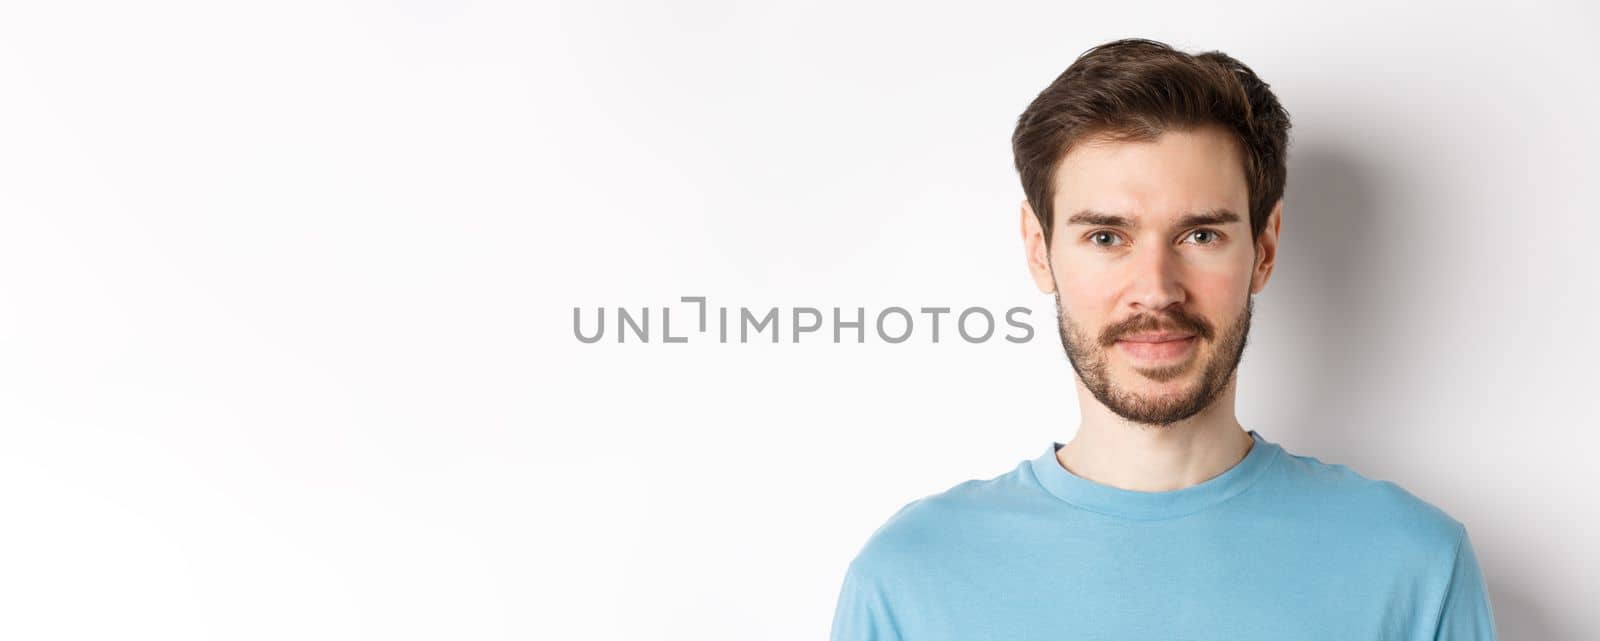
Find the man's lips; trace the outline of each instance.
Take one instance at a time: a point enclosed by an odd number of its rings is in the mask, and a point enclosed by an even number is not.
[[[1193,337],[1193,334],[1175,333],[1146,333],[1126,336],[1117,339],[1120,341],[1143,343],[1159,343],[1173,341]]]
[[[1161,361],[1174,360],[1187,354],[1197,342],[1195,335],[1169,334],[1145,334],[1123,337],[1117,341],[1117,346],[1125,353],[1139,360],[1148,361]]]

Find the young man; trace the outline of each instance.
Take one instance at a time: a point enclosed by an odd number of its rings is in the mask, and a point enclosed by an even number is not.
[[[1270,90],[1247,66],[1220,52],[1191,55],[1148,40],[1122,40],[1090,49],[1039,95],[1019,118],[1012,143],[1024,191],[1021,224],[1029,269],[1040,290],[1056,295],[1061,340],[1075,372],[1082,418],[1075,436],[993,479],[971,480],[905,505],[874,533],[848,567],[831,628],[833,641],[1127,640],[1132,641],[1402,641],[1482,641],[1496,638],[1491,607],[1473,548],[1463,525],[1395,484],[1288,452],[1234,416],[1236,369],[1246,344],[1253,296],[1265,287],[1274,266],[1281,222],[1289,117]]]

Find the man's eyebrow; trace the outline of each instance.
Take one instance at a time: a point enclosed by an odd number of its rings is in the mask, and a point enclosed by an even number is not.
[[[1083,225],[1112,227],[1133,229],[1137,227],[1128,218],[1118,215],[1105,214],[1091,210],[1084,210],[1070,216],[1066,221],[1067,225]],[[1217,225],[1240,221],[1241,217],[1229,209],[1217,209],[1208,212],[1187,214],[1177,221],[1176,227],[1189,227],[1203,225]]]
[[[1204,225],[1218,225],[1240,221],[1241,217],[1229,209],[1217,209],[1211,211],[1195,214],[1188,214],[1179,219],[1177,227],[1188,227]]]

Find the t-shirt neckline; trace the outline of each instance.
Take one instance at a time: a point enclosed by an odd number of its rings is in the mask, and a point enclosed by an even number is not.
[[[1039,483],[1051,494],[1065,502],[1091,511],[1138,520],[1153,520],[1178,517],[1206,509],[1241,493],[1259,478],[1282,451],[1279,445],[1265,439],[1254,430],[1248,430],[1254,443],[1243,459],[1219,475],[1195,485],[1170,491],[1150,492],[1121,489],[1089,480],[1072,473],[1062,466],[1056,458],[1057,450],[1064,444],[1053,441],[1043,454],[1032,460],[1032,469]]]

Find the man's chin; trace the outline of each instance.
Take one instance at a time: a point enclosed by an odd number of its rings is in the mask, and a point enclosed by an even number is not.
[[[1203,368],[1198,358],[1192,357],[1185,360],[1159,365],[1151,365],[1123,359],[1116,376],[1119,382],[1128,389],[1146,389],[1156,392],[1192,387]]]
[[[1122,382],[1114,383],[1112,389],[1114,394],[1122,398],[1132,400],[1142,404],[1167,404],[1191,397],[1198,392],[1194,383],[1189,381],[1178,380],[1166,382]]]

